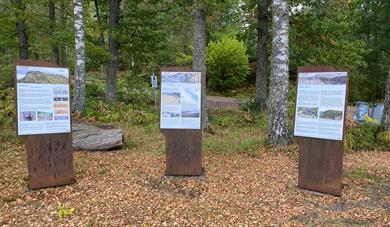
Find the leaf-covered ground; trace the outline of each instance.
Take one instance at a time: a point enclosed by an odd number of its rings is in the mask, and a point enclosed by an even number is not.
[[[26,191],[27,178],[26,155],[23,145],[3,145],[0,154],[0,225],[40,226],[45,225],[91,226],[154,225],[222,225],[245,224],[256,226],[262,224],[305,225],[309,224],[332,225],[390,225],[390,152],[374,152],[349,153],[345,155],[344,168],[345,175],[343,182],[344,186],[342,198],[297,189],[297,148],[293,146],[282,150],[264,150],[258,155],[239,153],[218,154],[206,151],[203,157],[203,164],[207,174],[202,178],[175,178],[163,177],[164,173],[163,137],[156,133],[155,143],[148,143],[151,139],[147,137],[136,137],[136,148],[118,151],[93,153],[77,151],[74,156],[74,167],[77,183],[68,186],[32,191]]]

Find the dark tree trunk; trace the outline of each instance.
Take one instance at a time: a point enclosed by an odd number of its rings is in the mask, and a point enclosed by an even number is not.
[[[267,49],[268,35],[268,14],[269,0],[258,0],[257,7],[257,21],[258,25],[257,29],[258,29],[257,55],[256,78],[256,102],[257,102],[261,112],[263,112],[266,108],[267,92],[267,88],[266,83],[267,85],[268,65],[268,53]]]
[[[50,29],[50,33],[52,36],[53,38],[53,33],[55,32],[56,28],[56,19],[55,4],[54,0],[49,0],[49,5],[48,3],[49,11]],[[58,45],[57,45],[55,40],[52,40],[52,56],[51,60],[52,62],[57,64],[58,65],[60,64],[60,60],[59,51]]]
[[[390,69],[389,67],[389,72],[387,80],[385,95],[384,110],[382,121],[382,126],[385,131],[390,131]]]
[[[75,37],[75,44],[76,64],[74,86],[74,97],[73,106],[74,106],[73,110],[78,113],[83,113],[85,108],[85,41],[84,30],[83,7],[83,0],[74,0],[74,15]]]
[[[190,45],[191,33],[191,26],[187,26],[189,25],[186,23],[184,25],[183,32],[184,36],[183,39],[184,37],[183,44],[183,51],[185,55],[190,55],[191,53]]]
[[[17,8],[17,12],[16,17],[17,15],[18,20],[16,23],[17,33],[19,41],[19,58],[24,59],[28,59],[29,57],[28,44],[28,38],[24,19],[20,19],[20,18],[24,18],[19,14],[21,13],[23,14],[25,10],[25,7],[22,1],[23,0],[13,0],[13,2]]]
[[[104,35],[102,28],[102,25],[100,13],[99,8],[98,0],[94,0],[95,9],[96,13],[96,16],[98,21],[100,32],[100,41],[102,46],[106,45],[105,44],[105,40]]]
[[[200,71],[202,72],[202,81],[203,79],[202,88],[202,127],[204,130],[208,128],[207,101],[206,98],[207,97],[206,92],[206,46],[207,42],[206,31],[206,11],[204,5],[200,3],[200,0],[195,0],[194,6],[193,19],[193,49],[194,47],[193,54],[193,70]]]
[[[272,55],[272,62],[269,98],[268,101],[268,142],[273,145],[287,145],[289,142],[288,119],[288,95],[289,73],[289,11],[288,0],[273,0],[272,5],[272,12],[273,18],[272,22],[273,26]]]
[[[65,0],[61,0],[60,9],[60,22],[62,26],[65,26],[67,21],[67,9],[65,4]],[[65,45],[61,45],[59,49],[60,57],[60,61],[61,65],[68,65],[67,60],[67,50]]]
[[[109,23],[109,37],[108,41],[109,51],[111,55],[110,59],[107,62],[106,88],[106,103],[112,104],[116,102],[116,88],[118,65],[118,44],[116,34],[119,24],[120,4],[120,0],[109,0],[109,19],[108,17]]]

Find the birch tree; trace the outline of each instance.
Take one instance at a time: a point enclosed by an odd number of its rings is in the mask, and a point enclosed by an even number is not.
[[[83,113],[85,108],[85,43],[84,30],[83,7],[83,0],[74,0],[74,17],[75,39],[75,51],[76,57],[74,87],[74,91],[73,110],[78,113]]]
[[[382,121],[382,126],[385,131],[390,131],[390,67],[389,69],[388,76],[386,86],[385,96],[384,109]]]
[[[271,76],[269,92],[268,107],[268,140],[270,144],[277,145],[285,145],[289,143],[288,120],[288,95],[289,73],[289,9],[288,0],[272,0],[272,24],[273,28],[272,49],[271,72]]]
[[[207,130],[208,126],[207,103],[206,96],[207,98],[206,91],[206,47],[207,43],[206,30],[206,13],[205,4],[200,0],[194,0],[193,19],[193,70],[202,72],[202,81],[203,81],[201,89],[202,95],[202,128]]]
[[[258,25],[257,30],[258,30],[257,45],[257,56],[256,79],[256,100],[261,112],[263,112],[266,108],[266,99],[267,89],[266,85],[268,72],[268,53],[267,49],[268,35],[268,14],[269,0],[258,0],[257,5],[257,21]]]

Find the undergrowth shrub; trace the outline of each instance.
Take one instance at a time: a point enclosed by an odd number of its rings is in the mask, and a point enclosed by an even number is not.
[[[118,76],[117,83],[117,98],[119,102],[123,102],[129,104],[135,105],[139,108],[147,107],[154,102],[154,97],[152,88],[150,86],[150,75],[132,75],[127,72],[123,72]],[[96,73],[89,73],[87,77],[86,95],[87,99],[92,99],[105,100],[105,80],[103,76]]]
[[[216,42],[211,42],[207,49],[207,67],[208,85],[211,89],[220,90],[231,89],[239,86],[244,82],[249,71],[249,66],[248,57],[246,53],[246,49],[244,43],[240,42],[233,38],[227,37],[223,37],[220,41]]]
[[[134,105],[123,103],[125,102],[119,102],[115,105],[111,105],[107,104],[102,100],[98,99],[88,99],[86,105],[86,109],[84,119],[88,121],[97,121],[105,123],[116,124],[141,124],[148,124],[157,122],[158,116],[157,111],[150,110],[146,109],[137,109]]]
[[[13,127],[14,125],[16,115],[15,102],[14,93],[14,89],[12,88],[6,88],[0,84],[0,127],[2,128],[6,128]]]
[[[347,150],[352,151],[375,150],[390,150],[390,133],[381,131],[381,127],[379,125],[369,124],[361,124],[357,126],[350,129],[349,130],[346,136],[346,146]]]

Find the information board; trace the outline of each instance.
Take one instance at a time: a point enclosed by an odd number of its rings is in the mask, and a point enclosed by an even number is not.
[[[160,123],[160,129],[201,129],[201,72],[161,72],[161,100]]]
[[[17,130],[18,135],[54,134],[55,133],[67,133],[71,132],[70,111],[69,76],[69,71],[67,68],[47,67],[26,66],[16,65],[16,72],[17,94],[18,129]]]
[[[340,141],[343,140],[346,97],[348,73],[346,72],[310,72],[306,73],[298,73],[298,83],[295,115],[294,134],[295,136],[316,138],[334,140]]]

